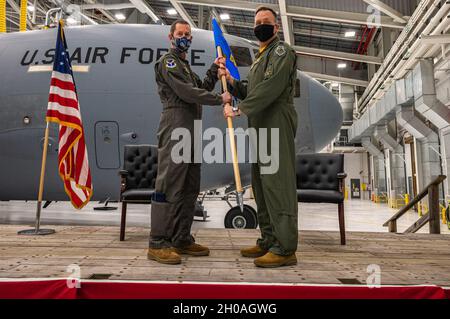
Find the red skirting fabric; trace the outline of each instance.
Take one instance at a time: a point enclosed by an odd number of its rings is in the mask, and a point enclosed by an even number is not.
[[[450,299],[450,291],[436,286],[403,286],[374,288],[342,286],[269,285],[215,284],[131,282],[107,282],[81,281],[81,288],[68,288],[66,280],[44,280],[40,281],[0,281],[0,299],[7,299]]]
[[[430,286],[424,287],[385,287],[377,289],[372,289],[365,287],[316,286],[278,286],[256,285],[190,284],[150,283],[120,283],[106,282],[102,283],[88,282],[82,284],[82,288],[79,292],[79,297],[88,299],[95,298],[118,298],[145,299],[149,298],[168,299],[446,299],[447,295],[442,288]]]
[[[43,280],[41,281],[0,281],[0,299],[76,299],[77,295],[77,290],[68,288],[66,280]]]

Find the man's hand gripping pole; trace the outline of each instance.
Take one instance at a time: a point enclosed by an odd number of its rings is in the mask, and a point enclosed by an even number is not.
[[[235,179],[236,188],[237,196],[237,201],[242,213],[244,208],[243,197],[244,192],[242,187],[239,168],[238,161],[237,150],[235,141],[235,137],[232,119],[231,117],[227,117],[227,123],[229,132],[230,144],[232,155],[233,166]],[[223,92],[227,92],[228,90],[227,83],[225,75],[221,75],[221,80]],[[222,49],[218,45],[217,50],[218,57],[223,57]],[[233,112],[238,110],[233,107]],[[225,67],[222,64],[221,67]]]

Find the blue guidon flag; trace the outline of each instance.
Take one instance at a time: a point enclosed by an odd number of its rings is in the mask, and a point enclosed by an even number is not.
[[[219,45],[221,47],[223,55],[226,59],[226,67],[229,71],[232,77],[240,81],[239,69],[238,71],[237,65],[235,59],[227,42],[219,25],[215,19],[213,19],[212,22],[213,31],[214,35],[215,45],[216,49]]]
[[[88,203],[92,195],[93,191],[91,176],[84,133],[78,99],[66,42],[62,22],[60,20],[57,35],[55,57],[51,79],[49,97],[46,118],[47,122],[54,122],[59,124],[59,135],[58,166],[59,174],[64,184],[65,190],[75,208],[80,209]]]

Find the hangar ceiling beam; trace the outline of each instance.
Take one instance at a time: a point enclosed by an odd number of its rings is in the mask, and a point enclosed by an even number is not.
[[[382,12],[391,17],[397,22],[406,24],[407,22],[407,18],[405,17],[398,11],[381,1],[379,0],[362,0],[376,9]]]
[[[156,23],[161,23],[162,21],[156,14],[149,6],[147,3],[142,0],[129,0],[141,13],[146,14]]]
[[[103,9],[99,9],[100,12],[108,19],[112,22],[117,23],[117,21],[110,13]],[[84,0],[84,2],[88,4],[92,4],[96,3],[95,0]]]
[[[198,6],[198,26],[200,29],[204,29],[205,27],[205,23],[203,6]]]
[[[382,59],[378,57],[362,55],[343,52],[328,50],[314,48],[301,46],[292,46],[297,52],[298,54],[302,54],[334,59],[341,60],[360,62],[364,63],[375,64],[381,65],[383,61]]]
[[[371,25],[401,29],[405,27],[405,23],[396,22],[390,17],[382,16],[379,21],[373,21],[372,16],[368,14],[340,11],[321,9],[303,7],[289,5],[287,8],[286,16],[323,20],[360,25]],[[238,10],[255,11],[257,7],[261,5],[261,3],[238,0],[230,0],[222,2],[217,2],[213,0],[178,0],[176,2],[214,7],[218,7],[234,9]],[[280,8],[276,5],[270,4],[264,4],[279,12]]]
[[[136,8],[136,6],[134,4],[130,3],[126,3],[108,4],[98,3],[94,3],[92,4],[86,4],[82,5],[82,8],[87,10],[90,9],[94,9],[113,10],[119,10],[123,9]]]
[[[311,36],[323,38],[327,38],[336,40],[337,39],[344,41],[359,42],[359,39],[346,37],[342,34],[337,34],[337,33],[321,31],[309,30],[297,28],[292,28],[294,34],[298,35]],[[240,28],[244,28],[253,29],[254,27],[253,23],[248,23],[235,21],[231,21],[222,21],[223,26],[232,26]]]
[[[226,28],[220,16],[215,8],[211,8],[211,12],[212,16],[216,19],[219,24],[220,28],[221,28],[223,33],[228,33]]]
[[[366,14],[342,11],[338,11],[321,9],[292,6],[288,6],[288,15],[295,17],[306,18],[345,23],[361,25],[376,26],[388,27],[392,28],[403,29],[406,24],[402,23],[395,22],[389,17],[380,17],[379,21],[374,20],[371,15]]]
[[[312,72],[302,71],[304,73],[310,76],[315,79],[325,81],[330,81],[332,82],[346,84],[354,86],[367,87],[368,85],[368,81],[364,81],[356,79],[334,76],[326,74]]]
[[[7,2],[10,6],[16,13],[20,15],[20,6],[13,0],[7,0]],[[30,19],[27,18],[27,26],[32,29],[33,27],[31,23]]]
[[[20,24],[12,19],[13,18],[7,17],[6,16],[6,20],[15,25],[18,27],[20,27]]]
[[[282,25],[283,30],[284,38],[287,43],[291,45],[295,44],[295,41],[292,30],[293,28],[292,22],[292,18],[287,16],[287,10],[286,1],[284,0],[279,0],[279,6]]]
[[[191,17],[182,5],[179,0],[169,0],[169,1],[181,17],[188,22],[191,26],[196,28],[197,26],[193,19]]]

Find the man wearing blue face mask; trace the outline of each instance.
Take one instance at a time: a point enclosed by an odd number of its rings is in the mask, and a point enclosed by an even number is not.
[[[151,216],[151,229],[149,243],[148,258],[166,264],[181,264],[180,254],[187,254],[193,256],[209,256],[209,248],[196,244],[191,234],[191,228],[194,216],[195,207],[200,188],[200,163],[194,163],[194,121],[202,119],[202,105],[221,105],[231,102],[231,95],[227,93],[219,94],[212,92],[218,79],[218,71],[220,63],[226,63],[223,58],[216,60],[207,72],[205,79],[202,81],[199,76],[192,71],[186,56],[192,41],[191,27],[185,20],[177,20],[171,26],[169,37],[171,47],[168,53],[161,57],[155,64],[155,76],[161,101],[163,106],[158,133],[158,174],[156,179],[155,194],[152,199]],[[179,128],[187,129],[191,136],[191,153],[189,162],[174,160],[172,156],[172,149],[180,141],[171,139],[172,132]]]

